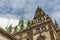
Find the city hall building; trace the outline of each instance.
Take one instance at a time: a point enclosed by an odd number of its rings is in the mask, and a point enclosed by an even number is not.
[[[29,21],[27,22],[27,26],[25,30],[23,25],[23,21],[20,20],[21,21],[21,26],[19,21],[19,24],[20,26],[19,27],[20,27],[20,31],[18,33],[17,30],[18,30],[18,26],[17,26],[14,29],[13,34],[11,29],[12,29],[11,24],[7,30],[7,32],[5,33],[5,31],[2,30],[0,30],[1,32],[0,32],[0,40],[5,40],[6,39],[6,40],[60,40],[60,30],[59,30],[59,27],[55,19],[55,23],[53,23],[52,19],[47,14],[45,14],[45,12],[40,7],[37,7],[34,17],[32,21]],[[6,37],[5,37],[6,34]],[[3,37],[1,38],[1,37]],[[2,36],[3,35],[3,36]]]

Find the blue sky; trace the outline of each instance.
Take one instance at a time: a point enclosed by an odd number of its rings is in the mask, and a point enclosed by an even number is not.
[[[19,20],[21,16],[23,16],[25,21],[31,20],[34,16],[36,9],[38,5],[43,9],[46,14],[48,14],[53,20],[55,18],[57,21],[59,25],[60,23],[60,0],[0,0],[0,23],[1,25],[0,26],[4,27],[3,28],[8,24],[9,25],[12,24],[14,26],[18,24],[18,20]],[[10,21],[9,24],[8,23],[8,21]]]

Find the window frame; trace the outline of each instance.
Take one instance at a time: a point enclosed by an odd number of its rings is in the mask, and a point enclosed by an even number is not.
[[[39,33],[40,32],[40,28],[38,28],[40,27],[36,28],[36,33]]]

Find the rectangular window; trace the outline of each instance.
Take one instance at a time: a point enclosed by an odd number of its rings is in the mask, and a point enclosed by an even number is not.
[[[37,28],[36,31],[37,33],[40,32],[40,28]]]
[[[46,31],[46,27],[44,25],[42,28],[42,31]]]

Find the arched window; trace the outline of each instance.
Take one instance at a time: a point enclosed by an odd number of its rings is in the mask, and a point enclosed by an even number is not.
[[[42,28],[42,31],[46,31],[46,27],[44,25]]]
[[[39,27],[37,28],[36,29],[37,34],[39,31],[40,33],[40,28]]]

